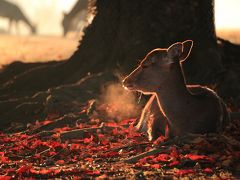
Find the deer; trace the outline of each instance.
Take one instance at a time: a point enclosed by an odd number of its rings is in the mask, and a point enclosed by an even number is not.
[[[87,18],[88,0],[78,0],[74,6],[69,13],[67,13],[63,12],[62,27],[63,25],[63,36],[66,36],[69,31],[73,30],[77,30],[78,28],[79,22]]]
[[[24,14],[22,10],[16,5],[12,3],[5,0],[1,0],[0,3],[0,17],[7,18],[8,18],[9,22],[8,31],[10,33],[13,21],[15,24],[17,33],[19,33],[18,25],[19,21],[21,21],[25,23],[29,28],[32,34],[35,34],[36,32],[36,27],[33,25],[32,24]]]
[[[206,87],[199,85],[187,85],[181,63],[187,59],[191,52],[193,45],[193,40],[185,40],[187,41],[174,43],[169,48],[156,48],[147,54],[136,69],[123,79],[122,83],[124,88],[130,91],[137,91],[151,96],[149,100],[143,109],[140,119],[136,127],[139,131],[147,132],[149,140],[151,141],[159,137],[159,135],[164,135],[167,137],[183,136],[189,134],[202,134],[220,132],[226,127],[230,120],[230,115],[224,102],[214,91]]]

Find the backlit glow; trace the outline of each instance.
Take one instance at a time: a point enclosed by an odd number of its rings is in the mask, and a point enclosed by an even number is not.
[[[50,34],[61,35],[62,29],[61,23],[63,16],[63,12],[69,12],[77,0],[8,0],[15,3],[20,7],[33,23],[37,25],[39,34]],[[217,29],[240,29],[240,0],[215,0],[215,21]],[[0,18],[0,30],[4,30],[8,28],[8,22],[6,19]],[[20,23],[20,28],[21,34],[28,34],[28,30],[24,24]]]

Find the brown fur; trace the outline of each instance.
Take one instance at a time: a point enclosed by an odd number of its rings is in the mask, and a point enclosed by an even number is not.
[[[124,79],[123,84],[127,89],[141,92],[145,94],[153,94],[143,111],[139,122],[137,126],[138,130],[147,130],[150,140],[157,138],[159,134],[163,134],[166,125],[168,124],[171,136],[179,135],[183,135],[187,133],[205,133],[216,132],[222,129],[223,124],[226,124],[229,120],[229,116],[227,112],[226,107],[222,100],[218,97],[216,93],[208,88],[197,85],[191,86],[186,85],[181,66],[181,61],[185,60],[190,53],[193,42],[189,40],[188,41],[176,43],[171,46],[167,49],[156,49],[147,54],[138,67]]]

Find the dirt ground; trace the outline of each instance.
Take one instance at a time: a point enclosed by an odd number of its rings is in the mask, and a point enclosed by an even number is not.
[[[11,63],[16,60],[20,60],[26,62],[46,61],[51,60],[61,60],[69,58],[73,53],[76,49],[78,45],[79,38],[72,34],[66,38],[58,36],[16,36],[12,35],[0,34],[0,67],[5,64]],[[222,38],[230,40],[232,42],[240,44],[240,30],[218,30],[217,32],[218,36],[222,37]]]

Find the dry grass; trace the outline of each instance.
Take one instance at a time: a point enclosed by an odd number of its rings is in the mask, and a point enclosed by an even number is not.
[[[217,35],[222,38],[225,39],[229,40],[233,43],[240,44],[240,29],[220,29],[218,30],[217,31]]]
[[[0,35],[0,66],[4,64],[7,64],[14,61],[15,60],[21,60],[27,62],[43,61],[52,60],[61,60],[69,58],[73,53],[76,49],[78,44],[78,40],[74,40],[69,38],[41,36],[16,36],[4,35]]]

